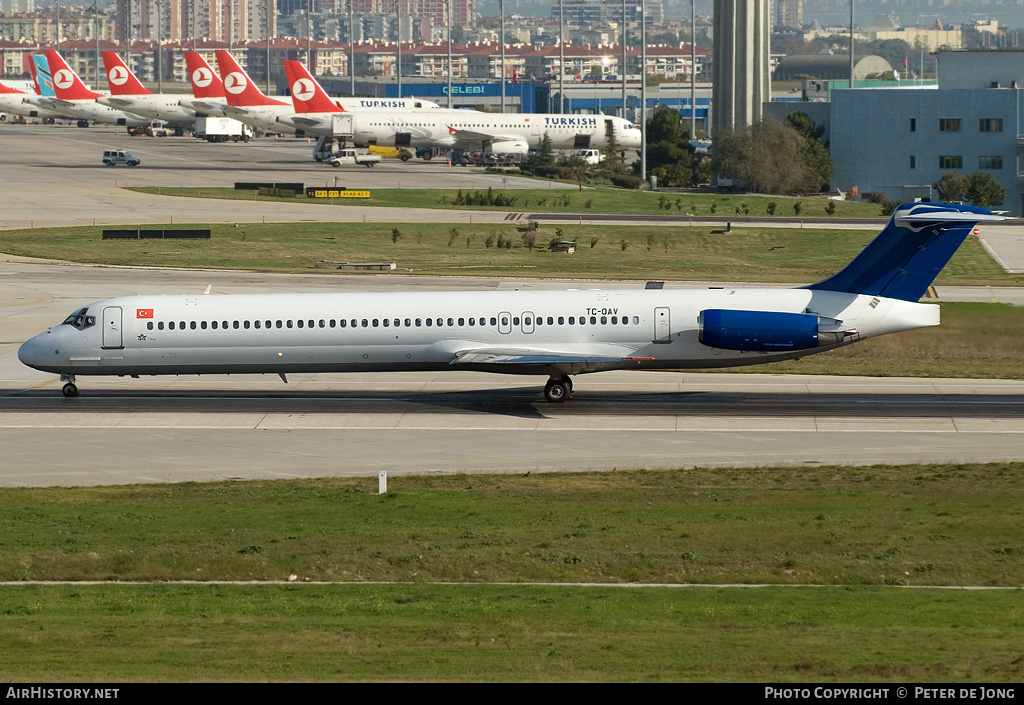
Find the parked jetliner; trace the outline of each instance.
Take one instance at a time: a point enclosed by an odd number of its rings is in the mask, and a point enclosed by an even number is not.
[[[225,109],[226,115],[261,129],[279,132],[304,134],[304,129],[293,121],[296,111],[291,102],[266,96],[249,77],[227,50],[216,50],[216,57],[225,88],[228,105]],[[415,98],[388,100],[361,98],[338,99],[335,105],[339,112],[352,111],[404,111],[439,107],[436,103]],[[303,83],[298,89],[303,93],[310,89]]]
[[[192,97],[180,97],[179,104],[203,116],[210,117],[228,117],[224,111],[227,101],[223,81],[199,52],[184,51],[187,70],[193,93]]]
[[[178,104],[182,96],[175,94],[157,94],[147,90],[115,51],[102,51],[102,57],[110,89],[110,95],[97,97],[97,102],[117,109],[130,110],[135,114],[164,121],[181,127],[192,128],[195,124],[195,112]]]
[[[27,117],[47,119],[67,119],[68,115],[39,107],[30,101],[37,95],[12,88],[0,82],[0,112],[9,112],[15,115]]]
[[[524,154],[538,147],[546,133],[555,149],[601,148],[607,146],[609,134],[614,131],[620,149],[640,148],[641,144],[640,129],[624,118],[599,115],[494,114],[476,111],[442,109],[375,112],[352,111],[351,118],[340,114],[346,112],[334,103],[300,62],[286,60],[284,64],[291,91],[296,117],[278,117],[279,122],[293,125],[307,133],[327,137],[338,137],[349,133],[354,144],[402,147],[434,147]]]
[[[41,107],[75,116],[81,119],[79,125],[86,120],[110,124],[140,127],[150,124],[151,119],[95,102],[102,94],[88,89],[77,75],[67,64],[56,50],[45,51],[56,96],[52,98],[41,96],[34,98],[33,102]]]
[[[29,367],[62,375],[64,396],[77,396],[76,375],[279,374],[313,372],[473,370],[549,377],[544,393],[550,402],[564,402],[572,391],[572,375],[618,369],[679,369],[740,366],[797,358],[879,335],[939,324],[939,306],[916,302],[977,222],[1003,219],[981,208],[941,204],[908,204],[897,208],[884,230],[843,270],[819,283],[797,289],[739,289],[606,291],[422,292],[165,296],[148,294],[101,300],[71,313],[63,323],[26,341],[19,349],[19,359]]]

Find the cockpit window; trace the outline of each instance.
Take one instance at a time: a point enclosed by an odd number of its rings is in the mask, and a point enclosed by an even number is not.
[[[95,316],[88,315],[88,308],[83,308],[71,314],[63,323],[65,325],[71,325],[79,330],[84,330],[95,325]]]

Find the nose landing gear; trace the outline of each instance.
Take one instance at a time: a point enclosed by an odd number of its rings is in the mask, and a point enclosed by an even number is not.
[[[75,383],[75,375],[71,374],[61,374],[61,381],[66,382],[62,388],[62,393],[65,398],[74,398],[79,396],[79,390]]]

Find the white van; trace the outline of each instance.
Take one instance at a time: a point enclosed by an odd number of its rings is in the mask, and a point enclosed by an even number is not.
[[[577,159],[588,165],[596,165],[605,160],[605,155],[596,149],[577,150],[570,155],[572,159]]]

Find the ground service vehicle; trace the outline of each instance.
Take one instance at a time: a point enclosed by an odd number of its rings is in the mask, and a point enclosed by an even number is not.
[[[136,166],[140,164],[140,160],[124,150],[105,150],[103,154],[103,164],[110,166],[114,166],[120,164],[125,164],[132,167]]]
[[[204,139],[209,142],[247,141],[252,138],[254,131],[252,127],[232,118],[224,117],[196,117],[195,136],[200,139]]]
[[[327,163],[336,168],[346,165],[362,165],[368,167],[372,167],[376,164],[381,161],[381,156],[373,154],[363,154],[359,153],[354,149],[342,149],[337,152],[328,159]]]

